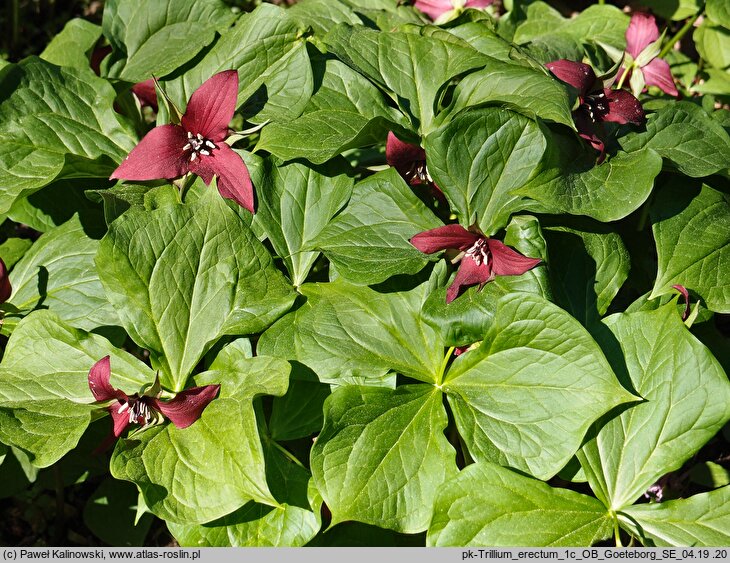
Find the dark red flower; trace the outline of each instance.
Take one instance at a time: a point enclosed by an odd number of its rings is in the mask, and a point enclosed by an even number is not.
[[[12,293],[12,290],[6,265],[2,259],[0,259],[0,303],[6,302],[10,297]]]
[[[143,427],[162,422],[166,417],[178,428],[186,428],[196,421],[210,402],[215,398],[221,385],[210,385],[191,388],[180,392],[172,399],[164,400],[159,398],[161,390],[158,380],[142,394],[136,393],[131,396],[120,390],[112,387],[110,383],[110,357],[106,356],[93,365],[88,376],[89,387],[95,399],[100,402],[113,401],[107,408],[113,420],[113,433],[99,449],[103,449],[120,436],[130,424],[135,423]]]
[[[454,249],[462,252],[460,266],[454,280],[446,292],[446,302],[449,303],[457,298],[463,288],[478,284],[482,287],[497,276],[520,275],[531,269],[542,261],[539,259],[526,257],[495,239],[487,237],[480,233],[465,229],[459,225],[448,225],[420,233],[410,239],[411,244],[422,252],[429,254],[447,249]]]
[[[153,78],[148,80],[138,83],[132,86],[131,90],[139,100],[142,107],[151,107],[156,112],[158,111],[158,107],[156,91]]]
[[[688,290],[682,285],[678,284],[671,286],[675,289],[683,296],[685,303],[685,309],[682,316],[682,321],[685,321],[689,317],[691,308],[690,307],[690,298]]]
[[[579,107],[573,111],[573,118],[580,136],[590,142],[593,147],[600,152],[598,162],[602,162],[605,157],[605,146],[603,141],[597,134],[596,125],[602,122],[613,122],[621,124],[632,123],[637,125],[643,123],[645,116],[641,103],[630,93],[624,90],[614,90],[603,87],[590,66],[582,63],[562,59],[545,65],[558,79],[578,89]]]
[[[393,132],[389,132],[387,137],[386,146],[386,161],[389,165],[394,167],[405,181],[411,185],[427,184],[432,182],[426,166],[426,154],[423,148],[417,145],[404,142],[397,138]]]
[[[232,199],[249,211],[254,212],[253,188],[248,170],[242,159],[224,142],[228,135],[228,125],[235,111],[238,88],[238,74],[234,69],[216,74],[200,86],[192,95],[179,125],[169,124],[155,127],[141,141],[113,173],[110,179],[140,180],[171,179],[180,177],[190,172],[199,175],[207,185],[216,175],[218,190],[224,198]]]

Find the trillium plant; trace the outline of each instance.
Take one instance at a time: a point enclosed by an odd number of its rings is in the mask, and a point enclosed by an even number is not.
[[[359,546],[726,546],[730,544],[730,22],[726,0],[610,2],[519,0],[307,0],[270,2],[207,0],[107,0],[81,18],[60,21],[47,44],[23,43],[22,23],[36,16],[21,6],[0,58],[0,349],[0,475],[4,484],[0,536],[2,545]]]

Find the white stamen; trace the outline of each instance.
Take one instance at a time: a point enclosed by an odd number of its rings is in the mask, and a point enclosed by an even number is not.
[[[465,256],[471,257],[477,265],[481,265],[489,260],[490,252],[487,243],[486,239],[480,238],[466,251]]]
[[[124,402],[120,408],[118,410],[118,414],[120,414],[124,412],[128,407],[129,409],[129,404],[126,402]]]
[[[205,145],[212,149],[216,148],[215,144],[208,140],[206,140],[205,143]]]
[[[197,156],[197,154],[198,153],[194,152],[191,155],[190,162],[191,160],[191,162],[195,160]]]
[[[187,134],[187,138],[190,139],[193,137],[192,133],[188,131]]]
[[[189,143],[187,143],[187,144],[183,146],[183,150],[189,150],[191,148],[191,144]]]
[[[208,156],[210,155],[210,151],[209,151],[205,149],[201,149],[200,148],[199,153],[203,155]]]
[[[198,133],[196,136],[198,140],[203,141],[204,139],[204,138],[201,133]]]

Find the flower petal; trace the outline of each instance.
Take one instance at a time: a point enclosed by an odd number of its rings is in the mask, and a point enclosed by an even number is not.
[[[630,23],[627,29],[626,34],[627,51],[634,59],[651,43],[655,41],[659,38],[659,33],[654,16],[646,13],[637,12],[631,15]]]
[[[6,265],[0,257],[0,303],[3,303],[7,301],[12,293],[12,289],[9,278]]]
[[[95,363],[90,369],[88,377],[88,385],[96,401],[105,401],[113,399],[120,398],[120,393],[126,397],[126,395],[111,386],[110,381],[111,372],[110,369],[110,356],[107,355]]]
[[[121,435],[130,423],[129,418],[130,416],[128,408],[121,412],[119,410],[125,402],[116,402],[107,408],[113,420],[113,435],[116,439]]]
[[[494,276],[491,267],[486,261],[479,265],[469,256],[465,256],[462,260],[458,271],[446,294],[446,303],[448,304],[458,297],[462,288],[468,287],[477,284],[483,284],[491,280]]]
[[[645,116],[641,103],[630,93],[624,90],[618,90],[604,89],[604,92],[608,106],[608,112],[596,116],[601,121],[614,122],[622,124],[628,123],[639,124],[643,123]]]
[[[588,92],[592,91],[596,82],[597,78],[593,69],[588,64],[562,59],[545,64],[546,67],[560,80],[576,88],[581,96],[585,96]]]
[[[201,415],[206,406],[216,397],[221,385],[208,385],[206,386],[196,387],[185,390],[177,394],[172,400],[164,401],[152,399],[152,404],[178,428],[186,428],[195,422]]]
[[[216,74],[203,83],[192,95],[182,118],[181,123],[185,130],[195,135],[199,133],[204,137],[214,142],[223,141],[228,135],[228,126],[233,116],[237,104],[238,84],[238,74],[236,70],[228,70]]]
[[[188,142],[185,130],[180,126],[169,124],[156,127],[149,132],[111,175],[110,179],[142,180],[169,179],[178,178],[188,172],[189,157],[182,147]]]
[[[465,8],[482,8],[487,7],[493,4],[494,0],[467,0],[465,4]]]
[[[429,16],[433,20],[435,20],[443,14],[453,9],[453,4],[451,0],[416,0],[414,7]]]
[[[597,135],[595,131],[596,125],[590,118],[587,110],[579,108],[579,109],[573,112],[573,118],[580,137],[588,141],[595,150],[599,151],[599,156],[597,160],[599,164],[605,159],[605,146],[602,140]]]
[[[689,316],[691,308],[690,305],[690,297],[687,289],[682,285],[677,284],[672,286],[675,289],[682,295],[685,301],[685,309],[682,316],[682,320],[685,321]]]
[[[527,257],[507,246],[495,239],[488,239],[487,244],[491,254],[491,267],[495,275],[520,275],[533,268],[541,262],[541,259]]]
[[[640,69],[643,73],[646,84],[658,87],[667,94],[674,96],[678,96],[679,94],[676,88],[671,72],[669,64],[665,61],[661,59],[656,58]]]
[[[453,249],[466,250],[476,242],[481,236],[468,230],[457,224],[452,224],[426,231],[413,236],[410,240],[411,244],[419,250],[424,253],[430,254],[445,249]]]
[[[386,149],[386,161],[398,171],[399,175],[409,182],[411,180],[414,163],[425,162],[426,158],[425,150],[419,146],[401,141],[390,131],[387,136]]]
[[[153,108],[156,113],[158,110],[158,105],[156,91],[153,78],[139,83],[132,86],[131,90],[138,98],[142,107],[147,106]]]
[[[222,197],[236,201],[239,205],[254,214],[254,194],[253,187],[248,170],[241,157],[223,142],[219,142],[217,149],[213,150],[210,156],[203,156],[190,163],[190,170],[201,177],[207,185],[211,182],[213,174],[218,177],[217,188]]]

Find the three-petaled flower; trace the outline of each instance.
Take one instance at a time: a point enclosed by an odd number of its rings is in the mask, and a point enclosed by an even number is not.
[[[456,259],[461,261],[459,269],[446,294],[446,303],[450,303],[459,296],[462,288],[478,284],[482,287],[497,276],[520,275],[531,269],[540,263],[540,259],[526,257],[495,239],[490,238],[475,230],[468,230],[459,225],[447,225],[419,233],[410,239],[411,244],[422,252],[429,254],[448,249],[460,250],[460,254]]]
[[[638,96],[643,89],[645,85],[658,87],[667,94],[674,96],[679,96],[674,83],[669,64],[658,56],[660,52],[659,32],[654,15],[638,12],[633,14],[626,32],[627,51],[626,58],[626,68],[619,72],[621,85],[626,76],[630,76],[631,89],[634,95]]]
[[[465,8],[484,8],[490,6],[495,0],[416,0],[414,5],[417,9],[426,14],[433,20],[439,23],[452,18]]]
[[[137,180],[172,179],[178,178],[190,172],[199,175],[208,186],[214,175],[218,177],[217,184],[218,190],[224,198],[232,199],[247,210],[254,212],[253,188],[248,170],[242,159],[224,142],[228,135],[228,125],[235,112],[238,88],[238,74],[234,69],[216,74],[201,85],[192,95],[179,125],[169,124],[155,127],[147,134],[113,173],[111,179]]]
[[[632,123],[638,125],[643,123],[645,116],[641,103],[630,93],[624,90],[615,90],[604,88],[602,82],[598,80],[593,69],[587,64],[561,59],[545,65],[558,79],[577,89],[579,106],[573,111],[573,118],[580,136],[590,142],[594,149],[599,151],[598,163],[602,162],[605,157],[605,145],[602,139],[598,136],[597,125],[602,122],[614,122],[620,124]]]
[[[106,356],[93,365],[88,376],[89,387],[97,402],[112,402],[107,408],[113,420],[113,433],[98,449],[102,450],[114,440],[119,437],[130,424],[136,423],[143,427],[162,422],[164,418],[168,419],[178,428],[186,428],[196,421],[210,402],[215,398],[221,385],[210,385],[190,388],[176,394],[174,398],[164,401],[160,397],[162,391],[157,378],[152,386],[143,392],[130,395],[110,385],[110,357]]]
[[[402,178],[411,186],[416,185],[434,183],[428,172],[426,164],[426,154],[424,149],[420,146],[402,141],[396,137],[393,132],[389,132],[387,137],[386,146],[386,161],[389,165],[394,167]]]

